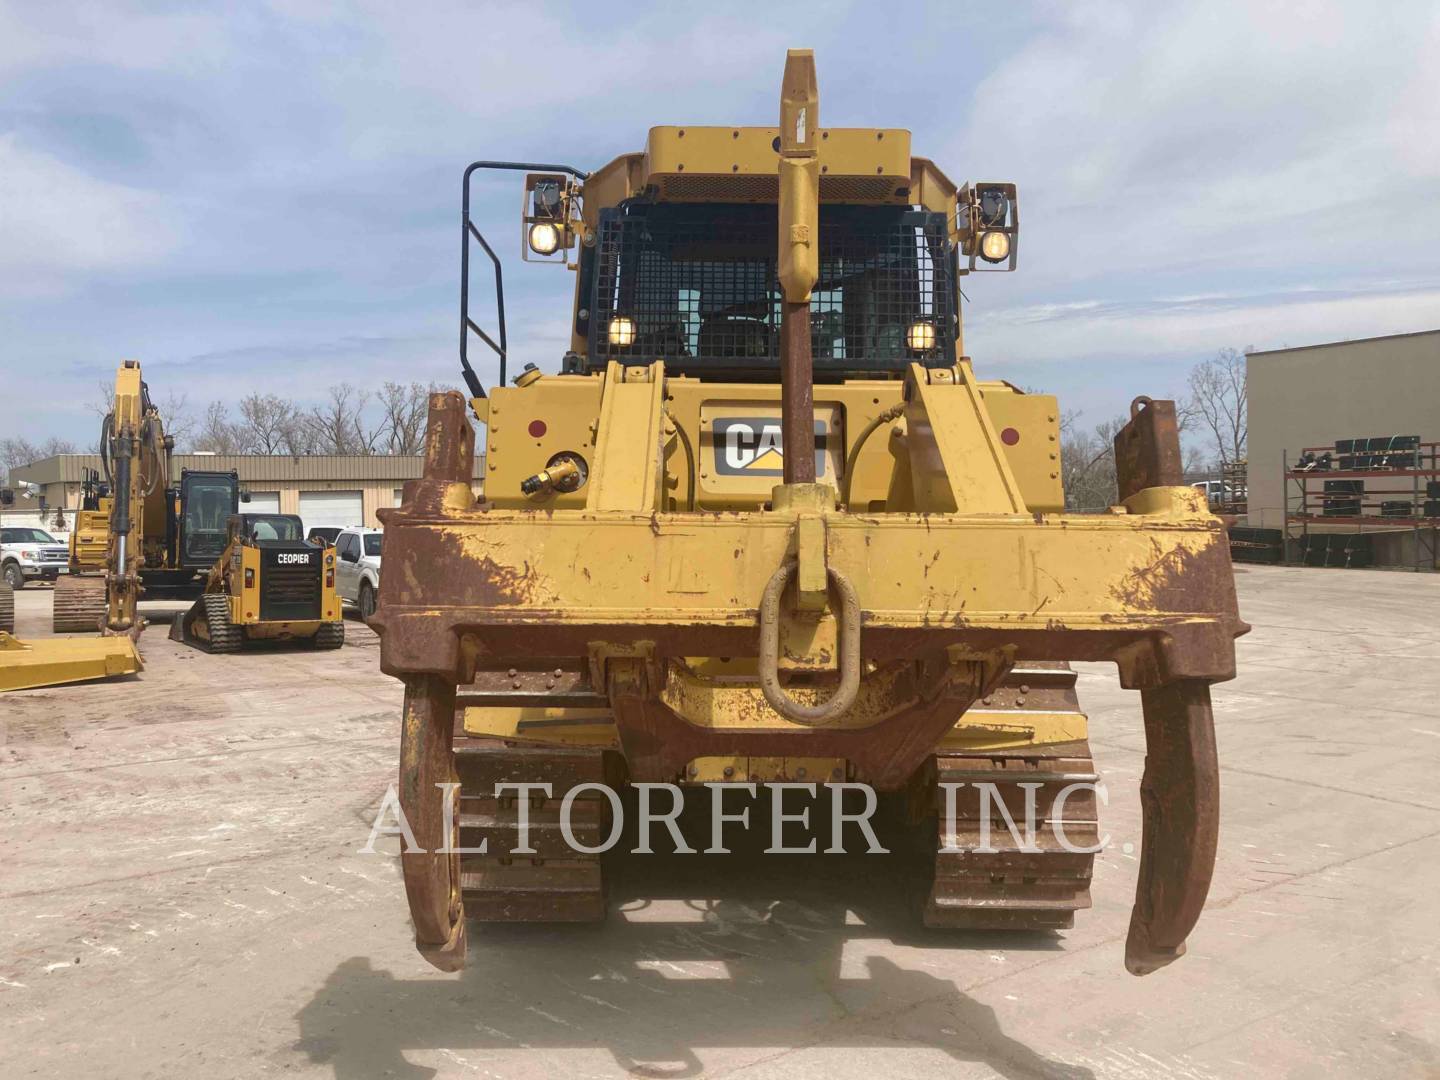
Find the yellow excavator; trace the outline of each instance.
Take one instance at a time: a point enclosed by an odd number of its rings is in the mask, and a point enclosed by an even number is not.
[[[71,540],[70,573],[56,581],[52,626],[56,633],[96,632],[137,638],[147,624],[138,609],[139,600],[194,600],[204,591],[209,571],[227,545],[227,519],[238,511],[241,498],[238,476],[234,471],[182,470],[177,483],[172,477],[173,438],[166,433],[162,416],[151,399],[138,361],[127,360],[118,368],[112,407],[102,423],[99,443],[105,478],[94,478]]]
[[[226,522],[239,506],[239,483],[236,473],[183,470],[178,483],[171,483],[171,453],[174,444],[150,395],[137,360],[124,360],[117,371],[112,406],[104,419],[99,440],[104,476],[86,476],[81,507],[71,538],[68,573],[58,577],[53,594],[52,628],[55,634],[99,634],[95,638],[18,639],[0,630],[0,689],[18,689],[138,672],[144,667],[136,643],[146,624],[137,607],[141,599],[196,599],[204,590],[208,572],[226,545]]]
[[[1065,929],[1086,906],[1099,831],[1093,759],[1069,661],[1109,661],[1140,698],[1148,747],[1142,784],[1143,850],[1124,963],[1142,975],[1177,959],[1207,897],[1216,846],[1219,784],[1209,685],[1234,676],[1234,637],[1242,634],[1224,526],[1183,480],[1174,403],[1137,397],[1115,442],[1119,497],[1104,514],[1064,511],[1057,399],[979,377],[963,344],[961,276],[1017,266],[1018,192],[1009,182],[954,183],[897,128],[836,128],[822,122],[812,53],[792,50],[783,75],[778,126],[655,126],[642,148],[589,173],[573,166],[482,160],[464,172],[460,364],[468,390],[431,396],[423,478],[406,484],[402,505],[385,511],[386,563],[376,617],[382,670],[404,682],[399,801],[414,837],[400,858],[419,952],[444,971],[464,964],[467,920],[593,920],[606,915],[602,847],[627,784],[670,784],[682,795],[786,782],[817,791],[857,785],[900,804],[931,860],[920,910],[930,927],[1038,931]],[[492,169],[524,173],[524,254],[576,272],[569,348],[554,375],[529,366],[507,387],[505,317],[483,328],[470,307],[472,246],[489,257],[500,302],[501,264],[470,215],[471,178]],[[990,813],[1029,807],[1038,835],[983,838]],[[487,397],[467,354],[473,338],[497,355],[501,381]],[[477,434],[471,418],[484,424],[485,498],[471,493]]]

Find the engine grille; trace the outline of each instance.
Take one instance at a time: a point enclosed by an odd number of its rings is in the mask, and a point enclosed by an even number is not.
[[[322,570],[317,559],[314,566],[263,565],[260,587],[260,600],[261,618],[265,620],[286,620],[319,619],[321,611],[321,576]]]
[[[781,299],[776,264],[778,223],[776,207],[728,204],[688,205],[634,203],[601,213],[591,309],[589,355],[597,366],[612,358],[637,364],[660,358],[674,371],[736,371],[774,369],[778,364]],[[820,223],[820,276],[811,300],[812,348],[816,373],[901,369],[912,360],[934,366],[953,362],[955,268],[944,216],[902,207],[823,206]],[[909,349],[906,330],[918,321],[935,328],[934,346],[918,353]],[[612,340],[608,328],[615,317],[632,320],[633,341]]]

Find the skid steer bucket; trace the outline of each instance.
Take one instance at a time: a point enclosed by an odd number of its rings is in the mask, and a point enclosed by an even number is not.
[[[0,630],[0,691],[18,690],[134,674],[143,669],[143,661],[133,641],[127,636],[23,641]]]
[[[172,619],[168,635],[170,640],[208,651],[209,642],[198,635],[195,631],[195,623],[204,617],[203,598],[198,599],[182,614],[178,614]]]

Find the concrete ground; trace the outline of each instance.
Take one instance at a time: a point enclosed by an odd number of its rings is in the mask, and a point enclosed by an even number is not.
[[[1215,689],[1225,799],[1220,856],[1209,906],[1182,961],[1143,980],[1125,974],[1121,955],[1135,873],[1143,741],[1137,696],[1117,688],[1112,670],[1087,664],[1081,686],[1111,804],[1101,813],[1113,846],[1097,861],[1093,907],[1071,932],[1040,939],[917,931],[887,860],[758,865],[718,876],[696,862],[629,856],[617,866],[616,910],[601,928],[473,927],[470,969],[456,977],[434,972],[413,951],[393,844],[358,855],[396,762],[400,688],[377,671],[377,639],[354,620],[341,653],[286,652],[214,658],[168,642],[163,623],[145,634],[146,672],[126,682],[24,692],[0,700],[0,1072],[7,1077],[327,1077],[892,1076],[1039,1077],[1440,1076],[1440,577],[1255,567],[1238,570],[1243,614],[1256,629],[1240,642],[1241,677]],[[21,636],[46,633],[51,592],[30,588],[18,595]]]

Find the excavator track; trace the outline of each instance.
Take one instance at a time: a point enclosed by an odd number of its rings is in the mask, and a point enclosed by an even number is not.
[[[15,613],[13,589],[7,584],[0,581],[0,631],[13,634],[15,627]]]
[[[945,748],[936,756],[932,807],[937,823],[934,878],[922,915],[926,926],[959,929],[1036,931],[1072,928],[1075,911],[1091,907],[1089,891],[1094,853],[1068,850],[1061,837],[1073,848],[1094,848],[1098,838],[1097,800],[1093,786],[1097,780],[1087,741],[1081,739],[1000,750],[969,751]],[[967,713],[967,722],[1004,729],[1025,724],[1027,714],[1074,715],[1078,725],[1084,723],[1074,691],[1075,675],[1065,664],[1020,663],[1000,688]],[[1024,837],[1027,790],[1023,784],[1040,784],[1034,790],[1036,827],[1033,847],[1012,835],[996,803],[1002,801]],[[980,852],[982,800],[989,803],[991,851]],[[954,825],[947,820],[947,787],[954,783]]]
[[[585,922],[602,920],[607,913],[601,856],[575,852],[562,834],[560,812],[565,795],[582,783],[614,783],[606,755],[599,750],[534,748],[514,745],[501,740],[465,737],[457,733],[454,743],[456,768],[460,782],[459,829],[461,850],[486,846],[486,853],[461,855],[461,884],[465,915],[488,922]],[[611,804],[598,790],[590,789],[575,798],[569,817],[575,841],[586,847],[599,847],[611,831]],[[549,783],[551,795],[535,792],[523,795],[512,789],[495,796],[496,783]],[[528,843],[522,845],[520,834],[521,798],[528,802]],[[516,851],[525,846],[534,852]]]
[[[99,575],[66,575],[58,578],[54,586],[52,624],[54,633],[99,633],[101,622],[106,613],[107,599],[105,578]]]

